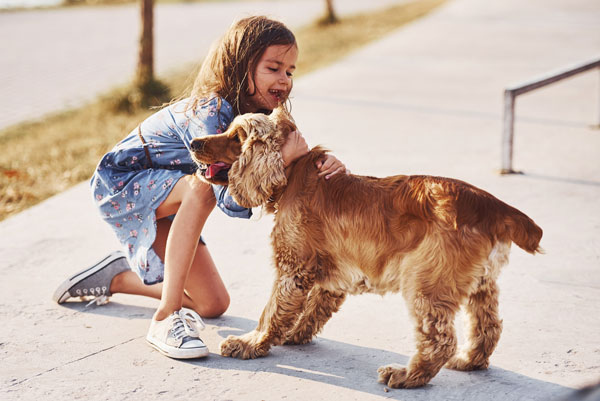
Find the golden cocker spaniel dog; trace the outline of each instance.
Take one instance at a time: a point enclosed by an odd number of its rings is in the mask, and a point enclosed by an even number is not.
[[[502,322],[498,315],[498,290],[496,281],[502,267],[507,264],[512,242],[531,254],[539,252],[542,229],[526,215],[484,191],[462,181],[432,176],[396,176],[380,178],[339,173],[326,181],[317,175],[316,162],[327,152],[318,146],[285,169],[280,150],[288,133],[296,128],[290,116],[280,107],[269,116],[262,114],[247,114],[236,117],[225,133],[196,139],[192,142],[192,156],[200,166],[198,174],[210,182],[228,184],[230,192],[239,204],[246,207],[264,206],[276,216],[271,237],[277,274],[272,293],[255,330],[240,337],[230,336],[221,343],[221,355],[245,359],[265,356],[272,345],[308,343],[342,305],[347,294],[402,292],[415,325],[417,350],[406,368],[393,364],[378,368],[379,380],[393,388],[411,388],[425,385],[443,367],[461,370],[485,369],[500,337]],[[458,352],[454,324],[455,314],[462,305],[469,322],[468,341]]]

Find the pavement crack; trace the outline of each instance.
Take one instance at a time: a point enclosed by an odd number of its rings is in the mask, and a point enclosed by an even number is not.
[[[113,349],[139,339],[144,336],[138,336],[108,347],[67,362],[60,365],[56,366],[34,375],[20,380],[12,383],[4,388],[9,389],[13,387],[17,386],[28,381],[42,376],[48,373],[52,372],[61,368],[88,358],[102,353]]]

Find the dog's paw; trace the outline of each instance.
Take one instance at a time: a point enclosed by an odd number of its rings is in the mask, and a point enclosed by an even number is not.
[[[480,361],[479,363],[472,361],[463,356],[455,355],[446,363],[445,367],[449,369],[461,371],[465,371],[484,370],[489,367],[489,360],[484,361]]]
[[[267,355],[269,348],[269,344],[260,341],[262,335],[256,332],[252,332],[240,337],[234,336],[230,336],[221,342],[220,345],[221,355],[242,359],[253,359]]]
[[[378,373],[378,382],[385,384],[392,388],[402,388],[404,383],[406,379],[406,368],[402,367],[397,364],[392,364],[385,366],[379,367],[377,371]]]
[[[302,339],[298,340],[290,339],[286,339],[286,341],[282,344],[285,345],[304,345],[309,343],[313,340],[309,338],[307,339]]]
[[[310,343],[312,340],[312,336],[304,336],[297,334],[295,335],[288,336],[284,342],[284,345],[302,345]]]
[[[378,370],[379,377],[378,378],[378,382],[386,384],[391,388],[413,388],[420,387],[428,383],[430,379],[430,377],[426,375],[421,375],[409,374],[407,369],[397,364],[392,364],[380,367]]]

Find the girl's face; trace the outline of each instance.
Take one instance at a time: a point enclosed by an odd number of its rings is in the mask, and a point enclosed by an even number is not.
[[[267,48],[258,62],[256,66],[255,74],[249,73],[248,92],[253,95],[248,97],[248,104],[244,112],[256,112],[259,110],[273,110],[280,103],[286,100],[292,88],[292,77],[298,55],[297,45],[272,45]]]

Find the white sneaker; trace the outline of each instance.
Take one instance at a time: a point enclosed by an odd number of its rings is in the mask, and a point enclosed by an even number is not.
[[[209,352],[206,346],[199,337],[198,329],[204,329],[205,326],[200,316],[194,311],[186,308],[182,308],[161,321],[152,320],[146,339],[150,345],[163,354],[171,358],[180,359],[198,358],[207,356]]]

